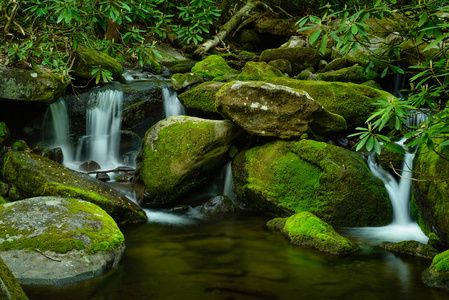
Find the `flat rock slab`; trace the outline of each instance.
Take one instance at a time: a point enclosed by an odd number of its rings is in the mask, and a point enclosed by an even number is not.
[[[0,255],[13,274],[21,284],[63,284],[83,280],[101,275],[117,265],[123,256],[125,249],[124,238],[114,220],[103,210],[94,204],[76,199],[49,197],[37,197],[6,204],[0,206]]]

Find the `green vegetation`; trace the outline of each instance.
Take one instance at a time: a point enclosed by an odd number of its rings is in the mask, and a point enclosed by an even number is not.
[[[309,42],[318,48],[323,54],[327,51],[328,43],[333,42],[342,55],[349,57],[351,52],[354,53],[361,50],[369,59],[364,67],[366,72],[372,69],[379,71],[383,77],[390,73],[406,74],[408,81],[407,100],[399,101],[395,98],[378,100],[379,109],[368,118],[366,128],[359,127],[360,132],[352,135],[360,138],[357,150],[364,148],[381,153],[380,143],[403,153],[403,149],[391,142],[392,138],[403,134],[406,129],[406,118],[413,110],[430,109],[433,117],[428,119],[404,136],[413,138],[408,141],[407,146],[411,147],[421,143],[427,144],[428,148],[434,151],[437,146],[431,139],[449,131],[449,122],[448,113],[445,109],[448,98],[449,84],[448,75],[449,59],[447,55],[449,34],[447,28],[449,5],[448,0],[409,1],[396,5],[397,0],[378,1],[371,5],[342,7],[328,5],[320,16],[306,16],[297,22],[298,29],[312,31]],[[375,31],[369,24],[377,24],[384,36],[380,44],[373,44]],[[440,147],[449,145],[449,137],[439,142]]]

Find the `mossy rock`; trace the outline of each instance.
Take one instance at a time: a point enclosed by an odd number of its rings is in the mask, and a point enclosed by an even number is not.
[[[302,212],[293,215],[287,218],[279,218],[271,220],[267,223],[267,227],[278,230],[291,241],[292,244],[297,245],[310,247],[326,253],[340,255],[346,255],[358,250],[358,246],[352,242],[338,234],[331,226],[310,212]]]
[[[89,80],[93,77],[92,72],[93,68],[100,66],[104,69],[110,71],[115,80],[122,82],[125,82],[123,75],[123,68],[118,61],[113,58],[105,53],[91,49],[79,47],[76,52],[75,60],[72,68],[73,72],[73,76],[88,80]]]
[[[293,75],[291,63],[288,60],[284,59],[276,59],[278,60],[273,60],[268,63],[269,65],[278,69],[284,74],[291,75]],[[279,77],[278,75],[277,77]]]
[[[403,166],[404,159],[404,155],[393,150],[387,149],[382,149],[381,155],[377,155],[377,159],[379,164],[382,168],[383,169],[389,172],[394,176],[398,176],[395,172],[399,173]]]
[[[195,73],[176,73],[171,77],[171,81],[173,88],[177,91],[184,89],[194,84],[200,83],[204,82],[203,76],[200,75]]]
[[[449,250],[435,256],[430,267],[423,272],[422,277],[423,282],[427,285],[431,287],[443,288],[444,289],[449,290]]]
[[[37,284],[64,283],[82,280],[103,274],[113,266],[116,266],[124,254],[124,237],[114,220],[101,208],[91,203],[77,199],[49,197],[38,197],[7,204],[0,205],[0,218],[2,222],[0,226],[0,254],[20,283]],[[51,257],[59,261],[52,260],[47,257]],[[70,264],[63,263],[70,260]]]
[[[236,125],[229,121],[216,121],[184,116],[174,116],[161,121],[148,130],[142,142],[142,149],[137,159],[136,195],[138,203],[146,203],[152,206],[163,206],[175,200],[180,196],[208,180],[212,174],[224,165],[228,157],[228,153],[235,139],[239,136],[240,130]]]
[[[449,181],[446,179],[449,178],[449,163],[446,158],[449,157],[449,148],[446,146],[439,146],[435,148],[435,151],[429,150],[425,145],[421,145],[418,150],[414,160],[413,166],[414,178],[417,178],[412,183],[413,190],[412,205],[412,212],[413,216],[423,231],[428,235],[433,231],[440,239],[441,243],[446,249],[449,248],[449,202],[446,200],[449,199]],[[437,145],[445,140],[445,137],[433,139],[434,144]]]
[[[245,203],[249,206],[269,215],[280,216],[287,216],[298,212],[309,211],[331,225],[348,227],[361,226],[380,226],[389,224],[392,220],[392,209],[388,194],[382,182],[373,176],[364,162],[357,154],[340,147],[320,142],[309,140],[302,140],[298,142],[277,141],[239,153],[235,158],[232,165],[234,183],[239,200]]]
[[[283,73],[278,69],[270,65],[265,62],[247,62],[241,72],[236,79],[241,81],[256,80],[264,80],[268,78],[279,77],[284,77]]]
[[[0,122],[0,149],[8,143],[10,135],[10,132],[7,126],[4,122]]]
[[[395,97],[387,92],[372,88],[368,86],[353,83],[333,82],[315,81],[301,80],[286,78],[269,78],[264,81],[275,84],[287,86],[292,88],[304,90],[316,101],[329,111],[344,117],[349,129],[354,129],[360,126],[366,126],[365,122],[370,115],[379,108],[374,104],[380,100],[386,100],[390,97]]]
[[[326,65],[323,70],[324,72],[333,71],[334,71],[348,67],[350,67],[349,62],[344,58],[335,58]]]
[[[226,63],[225,59],[218,55],[211,55],[206,58],[200,62],[196,63],[194,67],[192,67],[192,72],[202,76],[205,78],[213,79],[217,78],[217,81],[227,81],[227,79],[238,74],[238,71],[233,69]]]
[[[260,81],[234,81],[224,85],[216,95],[216,110],[224,117],[231,120],[241,127],[250,134],[284,139],[299,138],[305,133],[313,134],[318,139],[324,139],[346,130],[346,123],[343,117],[328,111],[319,103],[310,97],[308,93],[302,90],[290,88],[282,85],[276,85]]]
[[[11,151],[6,154],[4,158],[1,173],[3,180],[9,184],[17,190],[21,197],[25,198],[41,196],[56,196],[77,198],[94,203],[102,208],[113,217],[116,222],[120,224],[131,223],[139,223],[146,222],[147,218],[144,211],[136,204],[121,194],[104,183],[94,179],[87,175],[72,170],[41,156],[30,153]]]
[[[17,280],[4,262],[0,256],[0,279],[1,283],[0,288],[0,299],[23,300],[27,300],[28,298],[20,285]]]
[[[365,68],[358,66],[354,66],[350,67],[344,68],[334,71],[332,71],[321,73],[316,76],[316,80],[329,81],[347,82],[362,83],[369,80],[375,80],[379,78],[379,75],[375,71],[371,70],[365,73]]]
[[[64,94],[69,82],[64,82],[63,78],[60,75],[48,72],[37,72],[34,70],[12,69],[0,67],[0,99],[8,99],[18,101],[24,101],[50,103],[55,101]]]
[[[398,243],[388,242],[382,242],[381,247],[388,251],[415,256],[431,260],[439,253],[435,248],[429,245],[425,244],[415,241],[403,241]]]
[[[205,82],[198,85],[183,93],[178,96],[179,100],[183,103],[183,105],[189,108],[192,108],[207,112],[217,113],[215,105],[215,97],[220,88],[225,84],[221,82],[212,82],[208,81],[210,82]]]
[[[261,61],[268,62],[279,59],[286,59],[291,63],[292,67],[292,74],[298,74],[303,70],[307,68],[315,66],[322,58],[322,55],[318,53],[315,49],[307,47],[295,47],[291,48],[285,48],[271,49],[265,50],[261,53],[260,58]]]

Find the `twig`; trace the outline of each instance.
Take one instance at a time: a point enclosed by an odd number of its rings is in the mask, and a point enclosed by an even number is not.
[[[103,173],[120,172],[133,172],[136,170],[132,168],[117,168],[115,169],[110,170],[96,171],[89,171],[85,173],[88,174],[99,174]]]
[[[49,256],[43,252],[36,248],[35,249],[36,251],[45,257],[51,260],[59,262],[63,262],[60,260],[56,259]]]

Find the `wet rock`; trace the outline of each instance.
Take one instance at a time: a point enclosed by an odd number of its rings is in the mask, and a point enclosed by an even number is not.
[[[449,290],[449,250],[435,256],[430,267],[423,272],[422,277],[423,282],[427,285],[431,287],[435,287],[444,289]]]
[[[96,179],[102,181],[102,182],[106,182],[111,180],[109,175],[106,173],[97,173],[96,175]]]
[[[209,200],[202,206],[201,211],[202,213],[209,214],[213,214],[230,213],[234,212],[239,209],[238,205],[233,202],[230,198],[224,195],[217,195]]]
[[[53,161],[58,162],[56,163],[62,164],[64,160],[64,156],[61,148],[57,147],[59,148],[54,148],[49,151],[48,154],[48,158]]]
[[[392,252],[406,254],[414,256],[420,257],[431,260],[439,253],[436,249],[429,245],[423,244],[416,241],[405,241],[396,243],[390,242],[383,242],[380,246],[386,250]]]
[[[236,125],[229,121],[215,121],[183,116],[176,116],[160,121],[147,132],[142,144],[142,149],[138,157],[136,175],[136,193],[138,203],[147,203],[153,206],[159,206],[170,203],[181,195],[204,182],[210,177],[213,172],[224,166],[229,151],[234,141],[238,138],[241,131]]]
[[[360,156],[344,148],[320,142],[309,140],[302,140],[297,142],[276,141],[238,153],[233,161],[232,166],[234,185],[239,200],[265,214],[276,216],[282,215],[286,216],[303,211],[308,211],[313,213],[324,221],[333,226],[355,227],[360,226],[380,226],[389,224],[392,219],[392,209],[388,194],[381,180],[374,177]]]
[[[93,171],[101,169],[101,167],[96,161],[90,160],[89,160],[80,165],[79,168],[82,171],[87,171],[85,172]]]
[[[296,138],[300,137],[305,133],[311,133],[321,137],[326,136],[333,135],[346,129],[346,123],[343,117],[332,113],[326,110],[305,91],[258,81],[252,82],[248,82],[234,81],[223,86],[216,95],[216,108],[223,116],[231,120],[241,127],[249,133],[261,136],[269,136],[283,139]]]
[[[2,284],[0,286],[0,299],[17,300],[26,300],[29,298],[25,294],[22,288],[16,279],[2,259],[0,257],[0,279]]]
[[[310,247],[327,253],[339,255],[345,255],[358,250],[358,246],[347,239],[341,236],[328,224],[309,212],[301,212],[303,213],[298,213],[288,218],[278,218],[271,220],[267,223],[267,227],[278,230],[291,241],[292,244],[297,245]]]
[[[78,198],[91,202],[103,208],[106,212],[112,216],[117,223],[121,224],[146,222],[147,218],[144,212],[140,207],[130,200],[104,183],[94,179],[87,175],[69,169],[48,159],[31,153],[27,153],[12,151],[5,155],[1,169],[1,176],[3,176],[3,180],[11,186],[10,191],[14,189],[17,191],[21,199],[40,196],[58,196]]]
[[[83,280],[104,274],[112,268],[116,267],[123,256],[125,250],[124,237],[114,220],[103,210],[94,204],[76,199],[48,197],[41,197],[24,200],[0,206],[0,232],[0,255],[21,284],[63,284]]]

